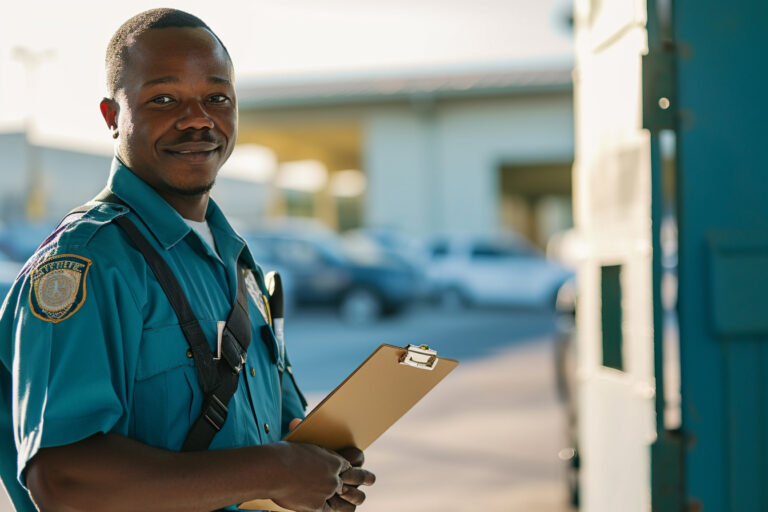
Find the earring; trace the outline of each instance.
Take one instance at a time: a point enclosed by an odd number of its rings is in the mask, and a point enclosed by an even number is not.
[[[117,139],[119,135],[119,133],[117,129],[114,129],[112,134],[112,138],[115,139]]]

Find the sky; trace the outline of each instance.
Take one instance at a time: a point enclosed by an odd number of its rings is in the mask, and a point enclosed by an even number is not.
[[[180,8],[201,17],[220,36],[231,53],[239,82],[268,77],[360,72],[371,70],[436,67],[476,67],[491,63],[514,67],[536,67],[570,62],[573,47],[566,21],[570,6],[569,0],[221,0],[214,2],[197,0],[153,2],[141,0],[108,3],[90,0],[6,2],[0,20],[0,131],[20,130],[26,118],[32,127],[33,139],[48,144],[103,153],[111,150],[111,139],[97,108],[104,91],[103,55],[109,38],[121,23],[138,12],[160,6]],[[41,57],[30,80],[20,60],[14,57],[19,47]]]

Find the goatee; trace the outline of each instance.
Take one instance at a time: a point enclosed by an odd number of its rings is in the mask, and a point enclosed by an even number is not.
[[[192,197],[201,195],[206,193],[211,190],[215,183],[215,179],[210,182],[210,183],[200,186],[192,188],[179,188],[173,187],[173,192],[179,195],[183,196]]]

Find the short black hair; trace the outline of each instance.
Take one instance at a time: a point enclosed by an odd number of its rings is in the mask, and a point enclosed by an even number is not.
[[[168,8],[158,8],[145,11],[134,16],[122,24],[113,35],[107,47],[105,62],[107,91],[110,97],[114,98],[115,94],[121,85],[122,74],[125,66],[127,50],[138,36],[149,30],[175,27],[182,28],[203,28],[210,32],[223,48],[227,58],[231,61],[228,50],[221,40],[210,28],[206,23],[196,16],[180,10]]]

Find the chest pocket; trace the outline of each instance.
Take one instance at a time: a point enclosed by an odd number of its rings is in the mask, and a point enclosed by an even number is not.
[[[204,396],[200,387],[193,359],[187,356],[188,344],[179,325],[144,330],[135,380],[132,410],[131,436],[152,446],[173,450],[180,450],[192,425],[200,415]],[[268,357],[262,341],[256,338],[257,343],[252,343],[248,353],[248,368],[254,368],[255,375],[245,371],[248,381],[240,383],[229,405],[229,414],[223,428],[214,439],[211,447],[224,448],[246,445],[260,444],[257,422],[253,421],[256,414],[264,424],[280,425],[280,396],[276,369],[267,363]],[[216,321],[199,320],[201,327],[210,339],[216,331]]]
[[[179,450],[192,423],[200,413],[202,401],[202,392],[198,384],[193,359],[187,356],[188,345],[179,326],[171,325],[166,327],[144,330],[135,380],[132,422],[135,438],[153,446],[175,450]],[[214,322],[200,322],[206,333],[211,327],[205,324]]]

